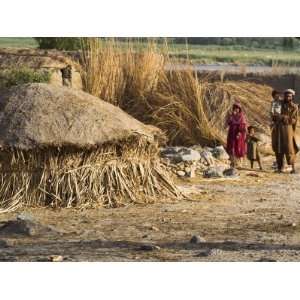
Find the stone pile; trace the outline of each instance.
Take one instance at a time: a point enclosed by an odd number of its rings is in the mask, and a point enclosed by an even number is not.
[[[189,148],[187,147],[168,147],[161,149],[161,159],[164,164],[175,174],[179,177],[187,177],[192,178],[198,176],[202,176],[210,178],[213,177],[222,177],[226,175],[226,170],[228,174],[229,166],[229,157],[225,150],[223,146],[218,146],[214,148],[206,147],[201,147],[200,145],[196,145]]]

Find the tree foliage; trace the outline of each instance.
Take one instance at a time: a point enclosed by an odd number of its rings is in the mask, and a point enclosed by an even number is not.
[[[41,49],[48,49],[67,50],[78,50],[80,47],[80,38],[76,37],[36,37],[35,39],[39,45],[40,50]]]

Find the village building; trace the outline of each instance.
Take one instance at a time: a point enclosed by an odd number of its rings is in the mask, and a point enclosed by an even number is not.
[[[62,52],[55,50],[26,49],[21,49],[5,48],[0,50],[0,70],[4,71],[5,70],[20,68],[26,68],[34,70],[44,70],[50,72],[50,82],[48,83],[58,86],[69,86],[75,89],[82,90],[82,82],[80,72],[80,66],[72,57],[73,53]]]

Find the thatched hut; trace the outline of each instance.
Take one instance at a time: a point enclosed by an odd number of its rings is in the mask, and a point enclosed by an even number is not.
[[[109,207],[113,207],[131,202],[143,202],[152,201],[157,197],[175,197],[179,195],[158,157],[158,138],[162,137],[161,131],[154,127],[145,125],[118,108],[93,96],[82,91],[77,91],[68,88],[36,83],[13,87],[0,95],[0,205],[2,209],[15,207],[19,205],[64,207],[88,205],[103,205]]]
[[[50,82],[48,83],[58,86],[64,85],[64,70],[67,68],[71,68],[71,84],[72,88],[77,89],[81,89],[83,88],[81,76],[80,71],[80,66],[73,58],[72,53],[65,53],[60,51],[54,50],[25,49],[24,49],[14,49],[4,48],[0,50],[0,70],[7,70],[19,68],[23,68],[42,71],[46,71],[50,73]]]

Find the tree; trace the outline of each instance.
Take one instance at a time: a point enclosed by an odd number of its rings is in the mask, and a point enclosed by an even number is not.
[[[287,37],[283,38],[283,43],[282,45],[284,49],[293,49],[295,47],[294,42],[294,38],[292,37]]]
[[[35,39],[39,45],[40,50],[41,49],[48,49],[67,50],[78,50],[80,47],[80,38],[76,37],[37,37],[33,39]]]

